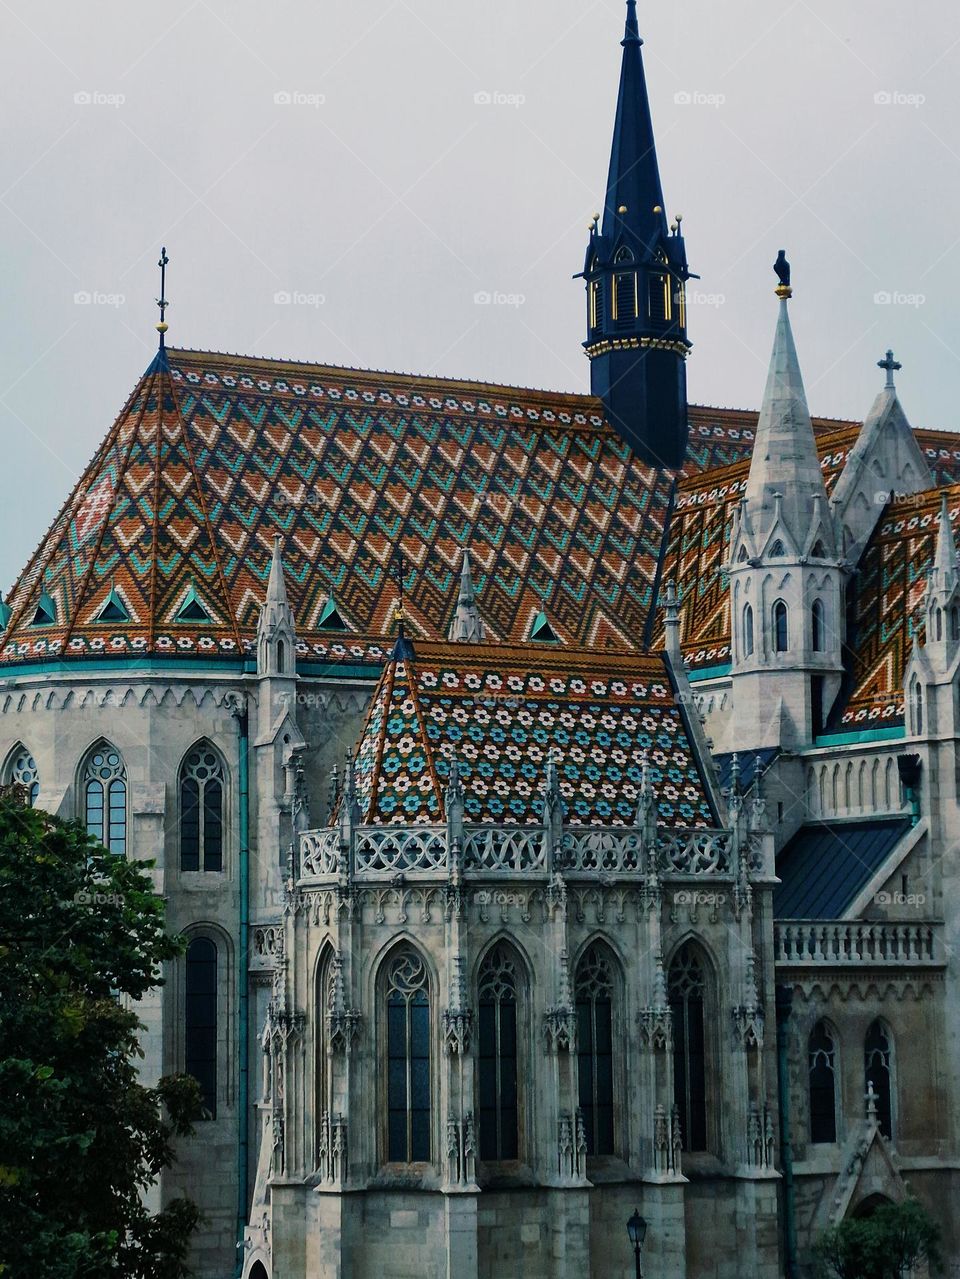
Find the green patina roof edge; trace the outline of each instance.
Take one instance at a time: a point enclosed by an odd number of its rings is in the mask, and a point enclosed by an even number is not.
[[[25,676],[79,673],[86,671],[138,671],[146,675],[179,670],[233,675],[256,674],[256,659],[241,659],[225,658],[216,660],[175,657],[166,658],[160,657],[146,661],[141,658],[97,658],[79,657],[74,660],[48,660],[36,663],[0,663],[0,684],[6,678]],[[349,663],[297,661],[297,674],[312,677],[336,676],[374,681],[378,680],[384,663]]]

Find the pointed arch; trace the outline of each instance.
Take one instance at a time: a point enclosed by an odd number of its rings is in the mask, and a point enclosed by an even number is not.
[[[83,806],[83,820],[87,831],[111,852],[124,857],[127,851],[128,797],[125,765],[121,752],[105,738],[101,738],[85,754],[80,771],[80,783]]]
[[[888,1140],[893,1141],[894,1121],[894,1038],[889,1026],[884,1020],[877,1018],[868,1028],[864,1041],[864,1086],[866,1091],[872,1086],[876,1100],[877,1120],[881,1132]]]
[[[476,1073],[479,1156],[485,1162],[518,1160],[521,1150],[520,1095],[521,1057],[518,1029],[528,1019],[520,1014],[528,999],[528,969],[516,946],[501,936],[488,945],[478,964],[476,982],[478,1018],[477,1069]]]
[[[885,768],[885,798],[888,812],[899,811],[902,805],[900,793],[900,780],[894,756],[889,756]]]
[[[911,678],[909,699],[910,709],[911,730],[914,735],[921,736],[924,730],[924,706],[923,685],[915,673]]]
[[[180,871],[219,872],[223,870],[226,767],[222,755],[206,737],[194,744],[183,758],[178,774]]]
[[[404,1164],[428,1163],[431,1159],[433,1146],[433,1018],[432,1013],[433,987],[426,959],[419,947],[403,938],[387,950],[376,973],[382,1042],[381,1059],[383,1066],[381,1077],[382,1112],[386,1117],[386,1129],[383,1135],[383,1154],[386,1162]]]
[[[808,1038],[807,1052],[808,1058],[808,1087],[810,1126],[809,1137],[811,1144],[832,1144],[837,1141],[838,1123],[837,1109],[838,1101],[837,1081],[839,1077],[838,1058],[838,1037],[834,1029],[826,1019],[821,1019],[813,1027]]]
[[[707,1025],[713,1006],[713,970],[704,947],[696,940],[688,937],[675,951],[668,968],[668,992],[673,1024],[674,1048],[674,1102],[679,1112],[683,1150],[702,1151],[709,1149],[713,1120],[708,1095],[707,1058]]]
[[[779,653],[788,652],[789,642],[788,609],[784,599],[777,599],[772,606],[771,615],[773,642],[774,651]]]
[[[744,604],[742,619],[743,645],[744,658],[753,656],[755,647],[754,632],[754,612],[751,603]]]
[[[2,777],[3,784],[22,787],[27,796],[29,806],[34,806],[39,795],[40,787],[40,779],[39,770],[34,756],[22,742],[18,742],[9,753],[3,768]]]
[[[826,621],[825,606],[822,599],[818,598],[813,601],[811,608],[811,644],[814,652],[824,652],[826,645]]]
[[[579,1106],[583,1116],[588,1157],[615,1154],[615,1083],[614,1008],[622,987],[622,966],[606,940],[595,939],[585,947],[576,965],[574,985],[574,1000],[576,1009]]]
[[[333,1049],[329,1032],[329,1015],[333,1008],[335,994],[334,983],[336,972],[337,953],[329,936],[321,943],[314,968],[314,1074],[316,1105],[316,1158],[319,1165],[321,1155],[320,1148],[324,1114],[329,1116],[333,1110],[331,1058]]]

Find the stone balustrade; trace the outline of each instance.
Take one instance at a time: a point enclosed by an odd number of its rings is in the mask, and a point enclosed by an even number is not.
[[[761,871],[760,832],[746,831],[739,847],[731,830],[657,828],[653,844],[643,827],[563,826],[559,833],[540,825],[463,824],[456,835],[445,825],[335,827],[304,832],[300,838],[300,876],[303,881],[331,880],[347,874],[358,881],[391,879],[400,874],[417,878],[442,878],[450,874],[456,858],[464,875],[472,879],[509,876],[544,879],[559,869],[570,879],[640,878],[654,871],[661,876],[729,878],[737,872],[740,857],[751,875]]]
[[[942,925],[933,922],[911,923],[887,922],[865,923],[855,922],[793,921],[774,925],[776,964],[802,967],[817,966],[899,966],[906,965],[941,966],[945,963],[943,951]]]

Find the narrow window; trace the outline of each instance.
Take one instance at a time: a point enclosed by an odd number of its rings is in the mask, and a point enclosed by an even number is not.
[[[588,1155],[610,1155],[614,1153],[613,1050],[612,1018],[613,974],[609,958],[601,947],[595,944],[589,948],[578,966],[576,984],[577,1039],[579,1086],[579,1106],[583,1117]]]
[[[831,1144],[837,1141],[836,1110],[836,1053],[834,1041],[825,1023],[821,1021],[817,1023],[810,1035],[808,1043],[809,1096],[810,1114],[810,1139],[813,1144]]]
[[[772,615],[774,642],[774,648],[776,652],[788,652],[788,613],[786,604],[781,599],[773,604]]]
[[[190,751],[181,768],[180,779],[180,845],[181,871],[221,871],[223,867],[223,768],[218,756],[208,744],[201,744]]]
[[[892,1085],[891,1044],[887,1030],[880,1021],[875,1021],[868,1030],[865,1041],[865,1089],[872,1083],[876,1101],[878,1122],[881,1132],[888,1140],[892,1140]]]
[[[943,637],[943,620],[941,607],[937,606],[934,611],[934,628],[936,641],[941,641]]]
[[[950,635],[952,641],[960,641],[960,607],[953,605],[950,609]]]
[[[652,321],[665,322],[671,318],[671,310],[669,288],[669,276],[655,273],[648,278],[648,312]]]
[[[912,705],[914,725],[914,731],[916,735],[922,735],[924,726],[923,693],[922,685],[919,680],[915,677],[912,684]]]
[[[498,946],[484,958],[479,975],[478,1105],[480,1158],[485,1161],[514,1160],[518,1157],[517,980],[516,965],[505,948]]]
[[[278,674],[285,674],[286,659],[285,645],[283,640],[277,641],[277,670]]]
[[[743,611],[743,635],[744,657],[752,656],[754,652],[754,617],[752,605],[746,604]]]
[[[127,811],[125,769],[122,758],[114,748],[105,742],[95,747],[88,757],[83,776],[86,829],[90,835],[99,840],[110,852],[123,856],[126,852]]]
[[[707,1149],[707,1113],[705,1059],[705,978],[703,964],[694,946],[688,942],[680,950],[671,965],[669,977],[669,996],[673,1022],[674,1046],[674,1085],[675,1103],[679,1110],[683,1148],[688,1151],[702,1151]]]
[[[810,676],[811,700],[811,721],[812,733],[814,737],[822,733],[825,726],[824,691],[824,676],[817,674]]]
[[[200,937],[191,941],[187,947],[185,973],[185,1071],[199,1082],[204,1107],[213,1119],[217,1115],[217,1023],[218,967],[217,946],[210,939]]]
[[[628,325],[637,319],[637,276],[635,272],[625,272],[615,275],[614,292],[614,319],[621,325]]]
[[[431,1087],[429,986],[426,969],[421,957],[409,949],[404,949],[391,960],[387,978],[387,1067],[388,1161],[402,1163],[426,1162],[430,1159]]]
[[[816,599],[813,603],[811,613],[812,646],[813,652],[823,652],[825,647],[825,612],[822,600]]]

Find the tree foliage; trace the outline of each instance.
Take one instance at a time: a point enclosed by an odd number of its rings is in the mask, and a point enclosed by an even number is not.
[[[180,946],[164,932],[164,902],[153,892],[148,863],[133,863],[109,853],[77,826],[0,798],[0,1275],[7,1279],[84,1279],[108,1275],[123,1279],[178,1279],[188,1273],[184,1259],[199,1214],[191,1203],[180,1199],[151,1215],[142,1196],[173,1158],[171,1141],[188,1132],[200,1112],[199,1088],[189,1077],[164,1077],[155,1088],[141,1084],[138,1075],[140,1022],[131,1005],[160,982],[161,964],[177,954]]]
[[[837,1279],[902,1279],[920,1262],[927,1260],[933,1273],[941,1267],[940,1229],[916,1199],[910,1198],[902,1203],[881,1205],[868,1217],[847,1219],[823,1233],[814,1248],[820,1275]]]

